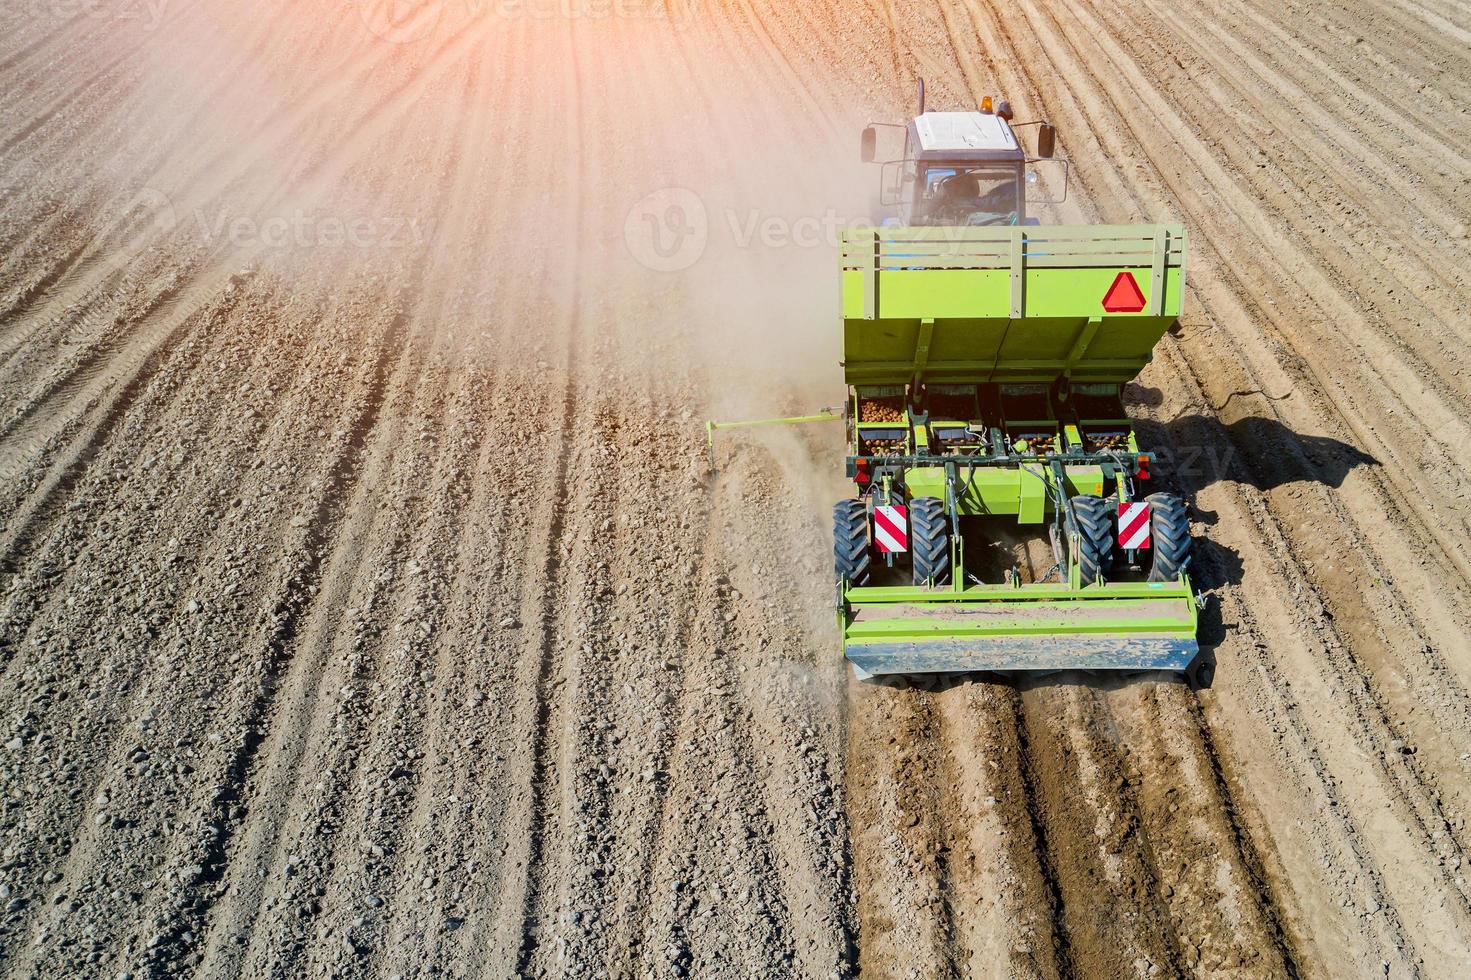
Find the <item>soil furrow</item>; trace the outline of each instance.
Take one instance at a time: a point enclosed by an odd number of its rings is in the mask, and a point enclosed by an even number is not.
[[[1450,976],[1468,960],[1471,669],[1467,357],[1467,13],[1452,0],[1226,2],[1220,9],[1092,0],[653,3],[615,11],[488,4],[239,5],[190,0],[164,8],[100,2],[79,13],[21,3],[0,15],[0,656],[0,961],[24,976],[838,976]],[[985,94],[1057,124],[1072,180],[1068,200],[1030,209],[1048,223],[1183,221],[1191,236],[1185,315],[1125,394],[1161,489],[1190,501],[1203,650],[1218,667],[1209,691],[1161,677],[957,677],[889,687],[850,679],[834,625],[828,507],[849,493],[838,427],[720,430],[707,459],[702,421],[806,414],[843,399],[833,259],[842,228],[879,219],[878,170],[855,159],[861,126],[911,116],[920,75],[932,110],[972,109]],[[989,539],[988,557],[1035,580],[1054,561],[1024,527]]]

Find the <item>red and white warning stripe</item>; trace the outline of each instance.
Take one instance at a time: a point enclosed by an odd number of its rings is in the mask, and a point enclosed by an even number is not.
[[[907,508],[902,506],[876,506],[874,510],[874,539],[879,551],[884,553],[903,552],[908,551],[908,533]]]
[[[1126,549],[1147,549],[1151,547],[1151,537],[1150,504],[1143,502],[1119,503],[1118,513],[1119,545]]]

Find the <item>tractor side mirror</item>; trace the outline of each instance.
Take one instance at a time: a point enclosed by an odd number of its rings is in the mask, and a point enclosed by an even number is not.
[[[866,163],[874,162],[876,151],[876,128],[869,126],[863,130],[861,138],[861,162]]]
[[[913,161],[891,161],[882,165],[880,180],[880,205],[884,207],[900,206],[905,198],[907,187],[915,178],[915,170]]]
[[[1048,158],[1036,158],[1028,161],[1024,177],[1026,203],[1031,204],[1057,205],[1066,202],[1070,172],[1070,163],[1066,159]]]
[[[1052,124],[1044,123],[1039,127],[1037,145],[1037,155],[1042,158],[1051,158],[1055,155],[1056,141],[1056,129]]]

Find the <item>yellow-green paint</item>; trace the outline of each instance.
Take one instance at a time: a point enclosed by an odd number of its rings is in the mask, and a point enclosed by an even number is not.
[[[1010,271],[1005,269],[913,269],[878,271],[878,319],[932,318],[939,319],[970,318],[1010,318]],[[1151,317],[1151,272],[1150,268],[1115,266],[1103,268],[1028,269],[1025,276],[1023,316],[1069,318],[1094,315],[1112,318]],[[1101,302],[1119,273],[1130,270],[1146,300],[1145,309],[1138,313],[1107,313]],[[843,271],[843,310],[845,319],[861,319],[864,315],[864,274],[856,269]],[[1175,318],[1179,315],[1183,277],[1177,267],[1165,271],[1166,295],[1161,315]]]
[[[883,253],[875,259],[873,229],[856,231],[845,245],[842,276],[845,380],[850,384],[903,384],[918,374],[928,381],[961,383],[1049,381],[1065,374],[1077,381],[1127,382],[1151,360],[1153,348],[1180,314],[1184,288],[1185,230],[1177,226],[1081,226],[1004,230],[888,228],[877,230]],[[1146,302],[1140,313],[1107,313],[1102,302],[1119,273],[1131,272]],[[1154,303],[1156,288],[1163,290],[1160,304]]]
[[[993,515],[1017,517],[1019,523],[1042,523],[1051,511],[1044,481],[1048,474],[1046,468],[1038,464],[1024,464],[1024,468],[1002,467],[977,467],[973,474],[962,464],[958,473],[962,490],[957,502],[958,513],[968,516]],[[906,469],[905,482],[911,499],[921,497],[946,499],[945,470],[937,465]],[[1069,496],[1084,494],[1104,496],[1103,472],[1101,466],[1066,466],[1064,475]]]
[[[1042,522],[1045,515],[1050,486],[1049,474],[1043,466],[1036,464],[1022,464],[1019,468],[1019,497],[1017,518],[1019,524],[1037,524]]]

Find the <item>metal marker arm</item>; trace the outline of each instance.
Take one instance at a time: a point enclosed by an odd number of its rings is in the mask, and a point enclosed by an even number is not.
[[[830,421],[841,421],[844,416],[825,408],[820,414],[793,417],[722,422],[712,420],[706,422],[707,444],[713,450],[713,438],[715,430],[781,424],[799,424]]]

